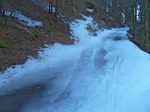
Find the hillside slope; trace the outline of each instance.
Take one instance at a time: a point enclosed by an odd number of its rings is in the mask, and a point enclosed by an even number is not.
[[[14,65],[21,64],[25,62],[29,56],[35,57],[36,59],[37,53],[41,48],[45,47],[45,44],[51,44],[51,45],[58,42],[58,43],[67,44],[73,44],[73,40],[69,38],[69,28],[56,17],[54,15],[50,14],[37,4],[31,0],[22,1],[18,0],[13,0],[8,2],[4,17],[0,17],[0,71],[4,71],[5,70],[9,67]]]
[[[48,111],[57,112],[133,112],[133,110],[136,112],[150,112],[149,103],[150,99],[149,95],[150,87],[150,80],[149,76],[150,72],[149,65],[150,67],[150,56],[141,50],[135,45],[129,41],[127,36],[127,32],[130,28],[120,28],[108,30],[99,30],[95,21],[90,17],[83,16],[84,20],[79,19],[72,22],[71,24],[72,36],[74,36],[76,41],[75,45],[66,45],[56,44],[52,47],[48,47],[44,49],[39,54],[39,59],[30,59],[23,65],[19,65],[14,68],[9,68],[5,73],[1,73],[0,78],[0,89],[3,91],[0,91],[0,98],[7,98],[8,102],[11,97],[15,102],[18,97],[18,91],[22,91],[25,88],[31,88],[40,85],[39,94],[31,94],[24,102],[16,102],[21,103],[21,107],[18,112],[50,112]],[[0,111],[5,112],[11,112],[9,111],[5,111],[5,108],[1,108],[4,107],[3,102],[0,102],[0,107]],[[89,26],[95,31],[96,35],[93,35],[88,29]],[[9,107],[17,106],[11,103],[7,102]],[[28,91],[32,92],[32,90],[29,89]],[[21,98],[25,97],[23,95]]]

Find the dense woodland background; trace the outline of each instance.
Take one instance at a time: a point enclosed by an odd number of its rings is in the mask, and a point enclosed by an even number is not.
[[[89,4],[89,8],[94,8],[95,10],[94,17],[99,19],[104,18],[106,18],[113,19],[119,23],[120,24],[114,27],[127,26],[129,26],[131,29],[132,38],[139,44],[139,46],[149,52],[150,50],[150,5],[150,1],[148,0],[32,0],[35,2],[42,4],[49,4],[49,12],[50,14],[54,13],[55,17],[56,16],[61,13],[62,14],[69,18],[72,18],[82,12],[82,13],[86,13],[85,11],[85,7],[86,9],[88,4]],[[5,10],[9,10],[13,11],[15,10],[15,6],[19,0],[0,0],[0,8],[1,16],[3,16],[5,14]],[[55,7],[55,12],[53,12],[53,7]],[[109,24],[110,20],[106,23]],[[31,6],[29,5],[29,7],[33,7]]]

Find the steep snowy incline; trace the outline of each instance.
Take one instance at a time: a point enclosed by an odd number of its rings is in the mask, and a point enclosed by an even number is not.
[[[22,108],[21,112],[150,112],[150,85],[150,56],[142,51],[136,46],[128,40],[127,34],[128,28],[122,28],[107,30],[99,30],[95,21],[90,17],[83,16],[86,20],[77,20],[71,23],[72,35],[75,37],[76,41],[75,45],[66,46],[64,45],[56,44],[43,50],[39,55],[39,59],[29,59],[28,62],[23,65],[16,66],[16,68],[12,68],[8,69],[5,73],[0,73],[0,96],[5,96],[12,93],[15,93],[16,90],[34,85],[41,84],[45,85],[46,89],[39,95],[28,100]],[[96,36],[94,36],[87,30],[89,26],[93,29],[97,29]]]

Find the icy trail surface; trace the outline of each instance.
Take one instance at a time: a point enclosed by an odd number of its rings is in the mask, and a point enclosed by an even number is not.
[[[75,45],[66,46],[66,45],[55,44],[54,46],[48,47],[39,53],[39,59],[34,59],[30,58],[24,65],[19,65],[14,68],[10,68],[4,73],[0,73],[0,95],[1,97],[13,94],[20,89],[40,84],[44,85],[45,89],[39,94],[34,97],[30,97],[22,106],[19,112],[150,112],[150,56],[142,51],[136,46],[128,40],[127,33],[128,28],[121,28],[109,30],[98,30],[97,25],[91,17],[85,17],[84,16],[85,20],[77,20],[71,23],[72,35],[75,37],[76,41]],[[90,27],[97,30],[96,32],[97,36],[93,36],[88,30],[86,30]]]

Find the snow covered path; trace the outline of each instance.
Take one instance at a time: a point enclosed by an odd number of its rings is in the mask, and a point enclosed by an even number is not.
[[[23,104],[19,112],[150,112],[150,69],[150,56],[142,51],[129,41],[126,35],[128,28],[123,28],[108,30],[100,31],[102,30],[97,30],[97,36],[92,36],[90,32],[87,29],[88,26],[97,29],[97,25],[96,24],[91,17],[85,17],[86,20],[77,20],[72,22],[71,26],[72,30],[72,34],[77,40],[76,44],[68,46],[57,44],[51,47],[49,47],[40,52],[38,60],[33,59],[29,59],[26,64],[17,66],[15,69],[11,68],[4,73],[0,73],[0,96],[6,96],[14,93],[18,90],[23,88],[41,84],[45,86],[45,89],[39,94],[31,98],[27,99],[26,103]],[[2,110],[0,106],[0,112],[6,112]]]

